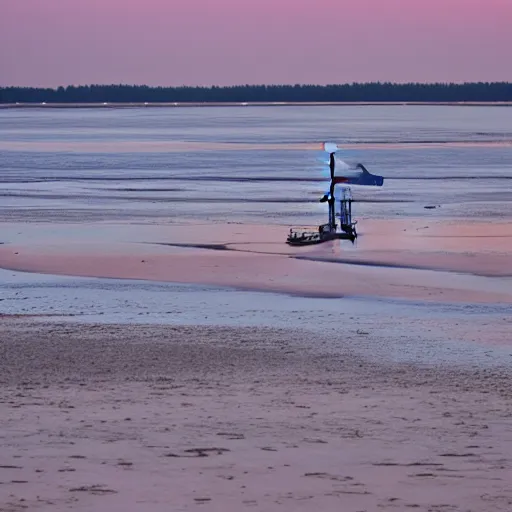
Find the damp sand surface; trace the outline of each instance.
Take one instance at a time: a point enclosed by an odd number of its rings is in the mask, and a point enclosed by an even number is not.
[[[0,506],[2,510],[151,510],[240,510],[249,509],[282,510],[378,510],[510,510],[512,499],[509,483],[512,466],[511,379],[505,364],[491,369],[370,362],[343,347],[355,335],[339,333],[337,354],[322,349],[322,337],[290,329],[167,326],[76,325],[25,318],[3,318],[0,327],[0,409],[2,417],[2,459],[0,467]]]
[[[286,229],[276,226],[225,224],[189,224],[174,226],[97,225],[93,232],[80,226],[58,225],[30,227],[10,226],[11,242],[0,247],[0,267],[13,270],[88,277],[117,278],[200,284],[316,297],[372,297],[449,302],[482,303],[512,303],[512,230],[509,223],[475,223],[418,221],[366,221],[364,231],[355,245],[340,241],[302,248],[285,245]]]

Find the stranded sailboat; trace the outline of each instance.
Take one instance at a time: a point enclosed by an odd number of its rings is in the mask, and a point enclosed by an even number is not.
[[[352,221],[352,202],[353,202],[350,185],[377,186],[382,186],[384,181],[383,177],[371,174],[362,164],[358,164],[353,168],[348,168],[344,170],[342,175],[335,176],[336,152],[340,150],[335,143],[323,143],[323,148],[329,155],[330,183],[329,189],[320,200],[322,203],[326,202],[328,206],[328,222],[319,226],[317,230],[313,231],[306,228],[291,228],[287,240],[288,245],[307,245],[316,244],[335,239],[347,239],[353,242],[357,236],[356,227],[357,221]],[[339,203],[339,212],[336,211],[336,203]],[[340,220],[338,231],[337,216]],[[338,190],[335,185],[339,185]]]

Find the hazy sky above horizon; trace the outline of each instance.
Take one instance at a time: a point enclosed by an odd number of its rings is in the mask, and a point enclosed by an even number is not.
[[[100,83],[126,83],[156,85],[215,85],[277,83],[340,83],[356,81],[455,81],[512,81],[512,0],[0,0],[0,85],[41,86]]]

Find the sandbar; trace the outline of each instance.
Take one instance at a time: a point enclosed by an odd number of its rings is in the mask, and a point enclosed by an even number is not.
[[[34,227],[35,232],[0,245],[0,267],[11,270],[90,277],[135,279],[234,287],[240,289],[286,293],[304,296],[334,297],[365,296],[446,302],[476,303],[481,302],[512,303],[512,228],[510,223],[427,222],[423,220],[393,221],[367,220],[364,224],[364,231],[355,245],[339,241],[303,248],[291,247],[285,244],[286,227],[240,224],[190,224],[161,226],[99,225],[93,237],[86,239],[82,230],[52,224],[45,236],[45,225]]]

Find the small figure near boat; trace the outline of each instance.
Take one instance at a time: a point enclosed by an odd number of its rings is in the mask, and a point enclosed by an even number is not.
[[[335,176],[335,154],[339,149],[335,143],[323,143],[324,151],[329,152],[330,185],[329,189],[319,201],[328,203],[328,223],[320,225],[317,231],[313,231],[309,228],[291,228],[287,240],[288,245],[307,245],[316,244],[335,239],[347,239],[354,242],[357,237],[356,227],[357,221],[352,221],[352,205],[353,199],[349,185],[382,186],[384,181],[383,177],[371,174],[362,164],[357,164],[354,170],[349,169],[345,171],[343,176]],[[336,185],[341,185],[341,192],[336,200],[335,189]],[[336,203],[337,199],[339,204],[339,213],[336,213]],[[336,217],[340,219],[339,232]]]

